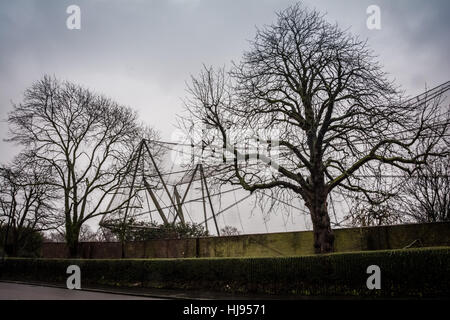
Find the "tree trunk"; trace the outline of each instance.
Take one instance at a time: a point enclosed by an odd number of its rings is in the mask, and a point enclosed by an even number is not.
[[[79,239],[80,227],[76,226],[73,226],[69,228],[66,228],[66,238],[67,244],[69,251],[70,258],[78,258],[79,256],[78,248],[79,246]]]
[[[306,206],[309,208],[313,225],[314,239],[314,243],[315,253],[328,253],[334,251],[334,234],[332,230],[327,208],[327,201],[326,203],[327,196],[325,192],[320,192],[316,191],[306,202]]]
[[[328,253],[334,251],[334,234],[331,228],[330,221],[329,217],[327,212],[318,212],[316,218],[314,223],[313,221],[314,241],[314,247],[316,253]]]
[[[69,257],[72,258],[77,258],[79,257],[78,250],[78,240],[72,240],[72,241],[67,243],[69,250]]]
[[[18,256],[19,242],[19,232],[18,228],[13,228],[12,232],[12,236],[11,251],[9,254],[13,257],[17,257]]]

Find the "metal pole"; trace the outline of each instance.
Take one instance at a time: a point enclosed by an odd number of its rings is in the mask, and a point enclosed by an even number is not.
[[[155,195],[151,189],[150,185],[148,183],[145,178],[143,178],[144,182],[144,184],[152,200],[156,207],[158,212],[160,215],[164,223],[165,224],[169,224],[169,222],[167,218],[165,216],[163,211],[160,206],[158,201]]]
[[[178,215],[183,226],[184,224],[185,226],[185,222],[184,215],[182,209],[182,204],[179,193],[178,192],[176,186],[174,186],[174,194],[178,207],[178,214],[175,216],[174,223]]]
[[[212,202],[207,184],[207,182],[203,171],[203,167],[204,166],[200,165],[200,172],[204,182],[205,188],[209,202],[213,217],[213,218],[218,236],[220,236],[220,232],[218,226]]]
[[[195,167],[194,171],[193,172],[190,180],[184,195],[181,201],[183,204],[185,200],[191,185],[193,181],[199,165],[197,164]]]
[[[146,193],[145,192],[146,202],[149,210],[148,214],[149,212],[150,221],[153,221],[152,212],[150,208],[150,203],[148,198],[148,194]],[[145,182],[146,182],[143,177],[144,182],[144,186],[145,186]]]
[[[207,216],[206,207],[206,201],[204,193],[204,185],[203,180],[201,175],[200,179],[201,183],[202,199],[204,215],[204,219],[206,231],[208,232]]]
[[[122,246],[122,258],[124,258],[124,247],[126,228],[126,222],[128,211],[129,209],[131,196],[133,191],[134,183],[136,178],[137,172],[139,165],[139,161],[141,156],[142,150],[142,145],[143,141],[142,141],[139,147],[136,163],[136,165],[134,169],[132,181],[126,207],[123,221],[122,240],[121,238]]]
[[[143,140],[143,144],[145,145],[147,152],[149,155],[155,169],[159,177],[168,196],[170,200],[172,205],[177,213],[178,214],[179,214],[178,210],[165,182],[161,174],[150,150],[145,140]]]

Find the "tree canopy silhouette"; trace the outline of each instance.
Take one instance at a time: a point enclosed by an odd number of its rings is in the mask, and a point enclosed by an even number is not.
[[[77,255],[78,242],[81,227],[88,220],[100,215],[108,214],[125,206],[134,194],[112,207],[106,207],[107,196],[119,188],[120,182],[130,174],[130,158],[143,137],[155,137],[155,132],[139,124],[136,113],[131,109],[118,104],[112,100],[73,83],[60,81],[46,75],[26,90],[22,103],[16,104],[8,119],[10,126],[10,141],[22,144],[42,166],[47,166],[54,176],[52,184],[58,189],[63,200],[63,213],[65,224],[65,236],[72,255]]]
[[[200,142],[205,146],[219,143],[235,158],[222,177],[223,181],[239,184],[248,191],[269,190],[292,193],[303,200],[310,213],[314,232],[314,244],[316,252],[325,253],[333,250],[334,237],[328,212],[327,200],[331,192],[337,189],[349,192],[359,192],[372,202],[380,192],[380,184],[361,178],[361,174],[379,178],[382,172],[404,171],[412,172],[417,165],[425,164],[429,157],[443,155],[438,144],[448,127],[448,112],[442,116],[440,103],[434,103],[427,100],[420,104],[404,100],[400,91],[388,78],[366,42],[326,21],[320,13],[297,4],[278,13],[276,22],[257,30],[249,50],[244,53],[240,62],[234,63],[231,69],[206,67],[188,86],[189,95],[185,102],[188,115],[183,121],[186,127],[201,127],[209,129]],[[276,140],[279,146],[278,175],[261,175],[261,166],[244,166],[239,159],[247,160],[251,154],[234,147],[229,134],[239,128],[252,131],[257,136],[259,130],[276,129],[277,136],[258,138],[270,143]],[[258,163],[269,162],[263,157],[258,157]]]

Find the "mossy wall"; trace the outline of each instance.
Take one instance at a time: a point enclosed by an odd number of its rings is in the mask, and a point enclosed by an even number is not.
[[[141,242],[126,243],[124,247],[124,258],[178,258],[201,257],[276,257],[314,254],[313,241],[313,234],[310,230],[301,232],[292,232],[246,235],[225,237],[211,237],[192,239],[182,239],[156,240]],[[389,226],[339,229],[335,229],[335,252],[348,252],[366,250],[400,249],[407,247],[417,247],[450,246],[450,222],[442,222],[438,223],[416,224]],[[81,257],[102,259],[107,258],[120,258],[122,254],[122,247],[120,243],[81,243],[80,248]],[[44,243],[42,250],[42,257],[49,258],[62,258],[67,257],[68,251],[65,244],[55,243]]]
[[[415,224],[388,226],[355,228],[335,229],[335,252],[348,252],[366,250],[400,249],[408,246],[415,247],[450,246],[450,222],[441,223]],[[199,257],[265,257],[288,256],[314,254],[312,230],[303,232],[293,232],[247,235],[228,237],[212,237],[199,239]]]
[[[305,231],[307,232],[297,232],[275,233],[248,235],[225,237],[212,237],[199,239],[199,257],[269,257],[314,254],[313,241],[313,232]]]

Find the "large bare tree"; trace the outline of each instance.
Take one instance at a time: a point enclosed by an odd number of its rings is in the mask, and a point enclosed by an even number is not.
[[[105,203],[131,169],[128,164],[141,138],[154,135],[153,131],[142,127],[139,123],[135,112],[103,96],[70,82],[62,82],[46,75],[42,80],[37,81],[25,91],[24,98],[20,104],[16,104],[8,119],[10,126],[10,141],[22,144],[42,163],[49,167],[56,178],[55,186],[59,189],[63,203],[62,213],[65,221],[65,236],[72,256],[76,256],[77,252],[80,230],[85,222],[97,216],[110,213],[128,204],[129,198],[112,207],[107,207]]]
[[[314,232],[314,245],[316,253],[325,253],[333,250],[334,235],[330,223],[327,201],[332,191],[360,193],[370,201],[375,201],[380,195],[381,178],[383,174],[404,171],[411,173],[416,165],[426,163],[429,157],[442,155],[436,146],[446,131],[449,113],[440,114],[441,105],[437,103],[404,101],[397,87],[390,82],[365,41],[327,22],[320,13],[297,4],[279,12],[275,23],[258,30],[249,50],[245,52],[240,62],[234,64],[230,71],[205,67],[198,77],[194,77],[188,87],[189,95],[185,104],[190,115],[183,123],[188,129],[200,125],[209,133],[201,137],[203,146],[221,145],[234,156],[231,168],[222,178],[251,192],[264,190],[292,194],[302,199],[309,210]],[[273,129],[277,136],[259,138],[270,144],[276,140],[279,145],[277,174],[262,175],[258,165],[246,166],[239,159],[249,160],[251,154],[234,147],[229,134],[239,128],[250,129],[258,136],[258,130]],[[275,164],[270,158],[259,156],[258,163]],[[390,191],[385,189],[381,196],[388,196]]]

